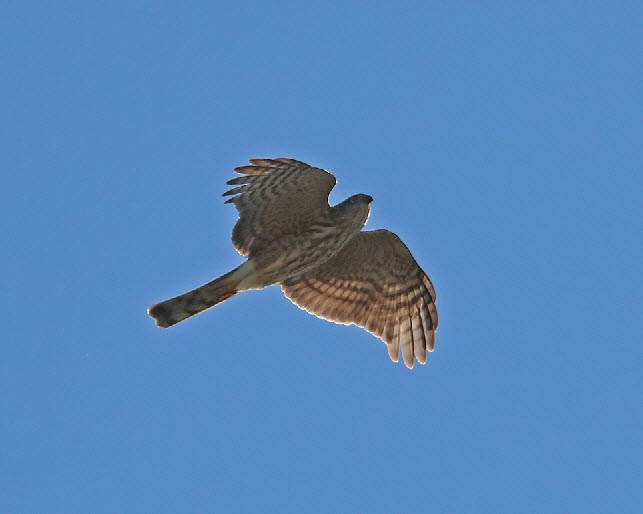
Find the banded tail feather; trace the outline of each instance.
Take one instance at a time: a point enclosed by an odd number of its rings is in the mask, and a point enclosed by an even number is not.
[[[231,298],[245,289],[239,289],[240,282],[247,276],[248,269],[243,265],[212,281],[193,290],[178,296],[153,305],[147,309],[148,315],[154,319],[159,328],[168,328],[182,321],[219,304]]]

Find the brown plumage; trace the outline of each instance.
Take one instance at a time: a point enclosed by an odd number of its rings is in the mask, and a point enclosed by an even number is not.
[[[412,368],[415,361],[426,363],[427,353],[434,349],[438,318],[433,285],[404,244],[395,234],[387,230],[361,231],[369,216],[372,197],[358,194],[333,207],[328,205],[328,196],[337,180],[326,171],[292,159],[273,159],[253,159],[250,166],[235,168],[242,176],[227,182],[235,187],[223,194],[238,208],[240,217],[233,230],[233,245],[248,260],[236,269],[211,282],[192,291],[150,307],[148,311],[159,327],[168,327],[230,298],[241,291],[280,284],[286,296],[299,307],[321,318],[338,323],[356,325],[366,329],[386,343],[391,360],[397,361],[401,352],[406,366]]]

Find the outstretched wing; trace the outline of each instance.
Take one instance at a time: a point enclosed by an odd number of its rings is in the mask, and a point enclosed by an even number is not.
[[[336,183],[335,177],[326,171],[296,160],[287,158],[274,159],[250,159],[251,165],[238,167],[234,170],[244,176],[229,180],[226,184],[238,186],[224,193],[224,196],[233,195],[226,203],[234,203],[241,215],[233,230],[232,239],[235,248],[243,255],[249,255],[255,246],[285,234],[292,233],[316,219],[324,212],[329,209],[328,198],[330,192]]]
[[[393,361],[398,362],[400,349],[407,367],[412,368],[415,359],[422,364],[426,363],[427,351],[433,351],[438,320],[435,290],[429,278],[419,266],[408,249],[396,234],[386,230],[360,232],[334,257],[310,272],[288,279],[282,283],[283,292],[295,304],[310,313],[330,321],[343,324],[354,324],[367,330],[387,343],[389,355]]]

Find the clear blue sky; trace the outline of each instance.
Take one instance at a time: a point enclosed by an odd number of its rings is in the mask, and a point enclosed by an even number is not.
[[[12,2],[2,6],[0,182],[2,238],[0,299],[3,315],[0,363],[0,509],[3,513],[138,512],[633,512],[641,509],[643,227],[643,8],[639,2],[398,2],[394,8],[365,2],[312,3],[256,2],[66,2],[55,9],[40,2]],[[278,288],[248,293],[165,332],[145,316],[148,305],[198,285],[242,263],[229,240],[237,212],[220,198],[233,169],[252,157],[290,156],[333,171],[340,181],[330,199],[335,203],[358,191],[375,197],[369,227],[393,229],[406,242],[437,288],[441,327],[428,365],[410,371],[389,361],[384,345],[366,332],[313,318],[287,301]]]

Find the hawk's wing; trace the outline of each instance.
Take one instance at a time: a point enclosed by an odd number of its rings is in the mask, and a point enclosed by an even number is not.
[[[285,294],[293,303],[310,313],[333,322],[356,325],[364,328],[387,343],[388,351],[392,360],[397,362],[401,350],[406,367],[412,368],[416,358],[421,364],[426,364],[427,352],[434,349],[436,331],[438,324],[438,313],[435,305],[436,293],[431,281],[419,266],[408,249],[396,234],[386,230],[359,232],[337,255],[314,270],[286,280],[281,284]]]
[[[291,233],[317,219],[325,211],[329,209],[328,195],[336,183],[335,177],[326,171],[293,159],[279,158],[275,159],[251,159],[248,166],[237,167],[235,171],[244,175],[227,181],[227,185],[238,185],[223,195],[235,195],[225,203],[234,203],[241,215],[233,230],[232,239],[235,247],[243,256],[251,253],[254,245],[260,244],[262,240],[271,240],[284,234]]]

